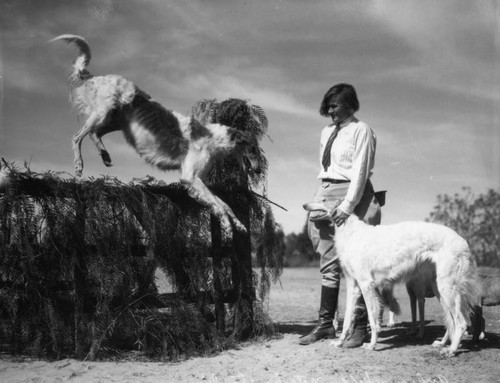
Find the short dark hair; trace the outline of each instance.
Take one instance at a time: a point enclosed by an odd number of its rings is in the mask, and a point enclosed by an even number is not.
[[[356,113],[360,108],[359,102],[355,88],[349,84],[341,83],[333,86],[326,92],[321,103],[319,111],[320,115],[324,116],[328,116],[328,104],[330,99],[334,96],[338,96],[344,104],[350,108]]]

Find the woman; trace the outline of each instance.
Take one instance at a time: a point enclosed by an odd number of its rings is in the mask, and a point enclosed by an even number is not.
[[[318,178],[322,181],[314,197],[314,201],[324,201],[330,199],[343,200],[333,215],[334,225],[329,220],[312,222],[308,219],[308,233],[315,251],[320,254],[320,269],[322,276],[322,285],[318,324],[309,334],[302,337],[299,342],[303,345],[310,344],[324,338],[335,338],[333,319],[337,308],[340,278],[340,267],[334,246],[335,225],[342,225],[350,214],[356,214],[367,223],[375,225],[380,223],[381,217],[380,205],[376,199],[370,179],[374,165],[376,146],[376,136],[368,125],[358,120],[354,115],[359,109],[359,103],[355,89],[352,85],[340,83],[330,88],[323,97],[319,111],[322,116],[329,117],[333,121],[322,130],[320,144],[320,158],[321,166]],[[356,305],[354,325],[343,347],[358,347],[362,345],[367,333],[367,316],[364,302],[361,298]]]

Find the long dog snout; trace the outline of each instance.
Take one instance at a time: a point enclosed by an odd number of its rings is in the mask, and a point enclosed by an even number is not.
[[[322,202],[310,202],[303,205],[303,207],[306,211],[310,212],[309,216],[309,220],[312,221],[327,220],[331,220],[333,216],[335,210],[335,206],[327,206]]]

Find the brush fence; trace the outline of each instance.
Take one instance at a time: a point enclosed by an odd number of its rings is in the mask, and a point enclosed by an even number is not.
[[[276,261],[269,261],[275,244],[268,240],[258,240],[257,257],[263,272],[258,286],[257,277],[252,270],[251,235],[235,231],[233,238],[223,238],[220,222],[187,195],[186,190],[179,184],[161,185],[147,180],[140,184],[128,185],[106,178],[77,182],[73,179],[64,180],[51,173],[37,175],[29,172],[13,172],[11,186],[0,198],[0,347],[2,352],[34,354],[59,358],[68,356],[91,359],[100,355],[122,350],[139,350],[151,356],[175,358],[180,354],[226,348],[230,343],[254,334],[266,317],[255,312],[259,302],[256,298],[256,287],[259,291],[259,298],[264,299],[269,289],[269,274],[278,275],[281,265]],[[214,191],[231,206],[240,220],[255,233],[275,230],[269,207],[246,188]],[[163,269],[172,286],[171,292],[159,294],[155,281],[155,271]]]

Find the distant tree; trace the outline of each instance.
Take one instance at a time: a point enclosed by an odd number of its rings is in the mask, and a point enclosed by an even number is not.
[[[285,238],[285,254],[284,267],[293,267],[314,266],[320,259],[314,251],[307,232],[307,225],[304,225],[302,232],[298,234],[294,233],[288,234]]]
[[[476,258],[478,265],[485,266],[500,266],[500,192],[490,189],[487,193],[476,196],[472,193],[470,188],[463,188],[463,195],[456,194],[452,196],[446,195],[438,195],[436,203],[428,221],[440,223],[452,228],[467,240],[473,254]]]

